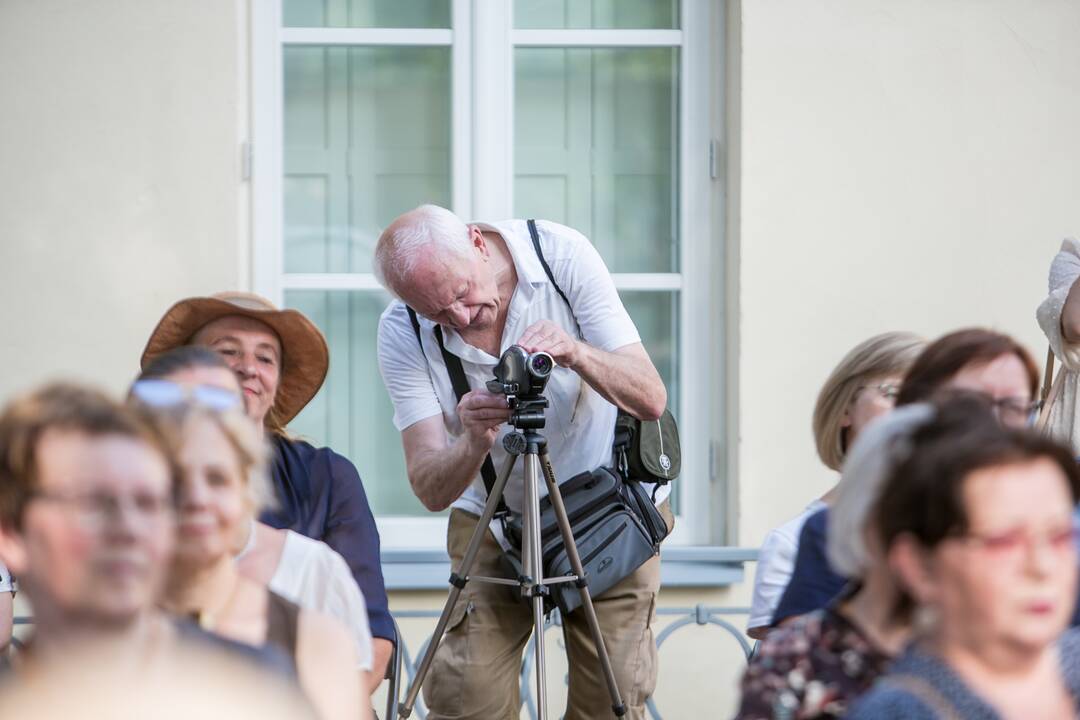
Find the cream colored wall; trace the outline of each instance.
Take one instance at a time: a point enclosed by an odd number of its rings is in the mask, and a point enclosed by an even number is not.
[[[740,270],[739,416],[740,545],[758,545],[768,529],[795,513],[834,480],[816,461],[808,423],[816,391],[833,364],[856,342],[881,330],[910,329],[931,337],[962,325],[983,324],[1014,334],[1041,359],[1046,349],[1033,316],[1044,293],[1048,264],[1063,236],[1080,232],[1080,4],[1042,0],[844,0],[744,0],[742,7]]]
[[[236,0],[113,0],[102,2],[47,0],[6,0],[0,4],[0,298],[0,401],[48,377],[81,377],[121,390],[134,374],[144,341],[163,310],[177,298],[236,286],[241,275],[243,202],[239,163],[245,101],[239,64],[243,2]]]

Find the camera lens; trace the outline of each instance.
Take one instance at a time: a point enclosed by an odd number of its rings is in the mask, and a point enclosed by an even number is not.
[[[545,377],[550,374],[553,368],[553,359],[546,353],[534,353],[529,360],[531,373],[535,376],[540,377]]]

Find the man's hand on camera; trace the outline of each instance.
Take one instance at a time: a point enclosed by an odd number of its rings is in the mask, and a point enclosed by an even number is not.
[[[493,445],[500,426],[509,420],[509,410],[506,396],[492,393],[485,390],[473,390],[463,396],[457,408],[459,417],[468,436],[472,439],[484,442],[488,450]]]
[[[566,332],[563,328],[548,320],[541,320],[528,327],[516,344],[520,346],[530,353],[537,352],[545,352],[551,355],[555,362],[560,366],[573,369],[577,366],[581,350],[580,343]]]

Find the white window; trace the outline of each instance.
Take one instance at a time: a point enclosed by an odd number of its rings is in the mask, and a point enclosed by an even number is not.
[[[376,364],[376,321],[389,299],[371,275],[371,253],[380,231],[398,214],[426,201],[448,206],[468,221],[534,217],[562,222],[585,233],[602,254],[669,392],[669,404],[679,417],[684,453],[683,473],[673,496],[679,524],[671,543],[706,544],[722,534],[719,493],[710,478],[710,389],[725,376],[709,352],[718,333],[706,308],[720,270],[719,232],[710,224],[710,111],[720,70],[711,65],[710,0],[310,0],[268,0],[256,4],[254,20],[254,283],[256,291],[308,314],[326,334],[331,348],[331,370],[323,390],[291,425],[291,430],[347,455],[358,467],[387,547],[441,547],[445,540],[445,517],[423,511],[406,480],[400,440]]]

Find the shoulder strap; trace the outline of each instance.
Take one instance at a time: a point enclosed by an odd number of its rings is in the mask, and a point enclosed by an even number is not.
[[[417,340],[423,351],[423,345],[421,337],[421,332],[417,314],[414,309],[406,305],[406,309],[408,314]]]
[[[436,323],[434,332],[456,397],[459,401],[471,390],[460,359],[445,348],[441,326]],[[481,469],[481,473],[485,487],[490,496],[496,481],[496,474],[490,454],[486,454]],[[418,342],[423,350],[419,321],[416,313],[411,307],[406,306]],[[509,512],[505,502],[500,498],[496,516],[504,515]]]
[[[1040,396],[1040,400],[1045,402],[1050,393],[1053,380],[1054,372],[1055,356],[1052,347],[1048,347],[1046,363],[1042,389]]]
[[[573,314],[573,307],[565,294],[556,281],[552,271],[543,254],[540,243],[538,231],[535,219],[528,219],[527,223],[534,249],[543,268],[550,282]]]
[[[527,223],[535,252],[548,278],[552,285],[566,304],[569,310],[577,328],[579,337],[582,336],[581,328],[578,322],[572,306],[566,295],[556,281],[552,271],[544,256],[540,243],[538,230],[535,219],[528,219]]]

